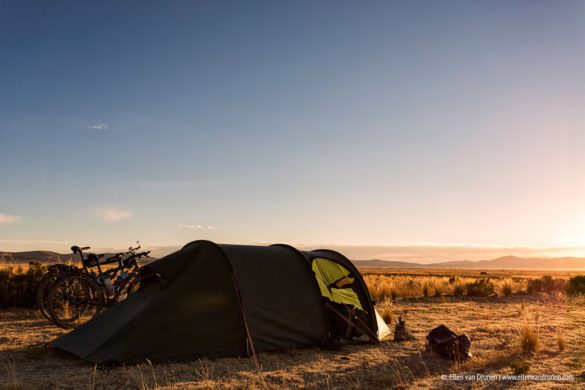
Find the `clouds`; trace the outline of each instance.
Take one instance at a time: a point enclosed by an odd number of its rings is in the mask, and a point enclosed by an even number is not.
[[[116,208],[97,208],[95,211],[97,216],[104,222],[109,223],[115,223],[120,221],[127,220],[132,218],[132,212],[129,210],[123,210]]]
[[[14,244],[37,245],[42,245],[46,244],[53,245],[64,245],[68,243],[66,241],[50,240],[38,239],[40,240],[32,239],[0,239],[0,244]]]
[[[21,221],[22,217],[21,216],[17,216],[5,214],[0,213],[0,225],[9,225],[17,223]]]
[[[216,230],[216,227],[209,225],[205,226],[203,225],[183,224],[179,224],[178,226],[179,228],[188,229],[207,230],[209,231]]]
[[[108,128],[108,124],[106,123],[97,123],[91,126],[89,126],[87,127],[91,129],[102,130],[107,130]]]

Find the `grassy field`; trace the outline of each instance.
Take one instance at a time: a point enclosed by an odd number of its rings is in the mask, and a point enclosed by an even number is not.
[[[391,388],[547,388],[585,386],[585,299],[569,298],[563,294],[525,294],[522,290],[530,279],[541,277],[542,273],[488,273],[497,286],[511,279],[514,290],[510,295],[496,294],[485,297],[453,296],[448,289],[449,279],[456,275],[461,285],[487,276],[480,273],[444,270],[448,274],[431,274],[434,270],[398,271],[364,270],[370,288],[386,291],[403,286],[402,295],[393,298],[379,292],[377,308],[389,317],[404,316],[416,340],[398,343],[391,341],[376,345],[347,345],[338,351],[327,351],[315,348],[274,353],[260,353],[259,358],[263,369],[258,371],[251,359],[205,359],[182,363],[128,365],[109,369],[86,364],[77,359],[52,350],[49,343],[64,332],[48,324],[34,309],[7,309],[0,312],[0,388],[16,389],[55,388],[121,388],[148,389],[160,388],[243,389],[292,388],[370,389]],[[424,349],[425,334],[442,323],[458,333],[466,333],[471,337],[473,358],[465,362],[449,362]],[[478,381],[443,380],[440,375],[507,375],[515,372],[530,375],[573,375],[576,379],[558,382],[529,380],[523,381],[488,380]],[[557,273],[554,278],[569,278],[570,274]],[[446,289],[439,294],[431,293],[437,287]],[[425,283],[430,290],[425,298],[423,290]]]

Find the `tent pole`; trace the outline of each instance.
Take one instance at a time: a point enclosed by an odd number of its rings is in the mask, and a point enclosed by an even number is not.
[[[235,290],[237,295],[244,324],[245,331],[248,342],[249,342],[252,354],[257,370],[260,370],[260,366],[255,350],[247,322],[245,311],[238,284],[235,277],[234,273],[232,271],[232,278]]]
[[[370,333],[368,336],[371,340],[375,340],[375,343],[379,343],[381,342],[371,329],[357,316],[356,315],[356,320],[362,324],[366,330]],[[343,305],[347,307],[347,305],[345,304]]]
[[[326,306],[331,310],[351,326],[355,326],[355,324],[349,319],[342,314],[330,304],[327,301]],[[369,334],[371,331],[360,319],[356,317],[358,321],[360,321],[365,327],[368,331],[369,332],[365,332],[367,337],[376,344],[380,342],[377,338],[371,335],[373,334]]]

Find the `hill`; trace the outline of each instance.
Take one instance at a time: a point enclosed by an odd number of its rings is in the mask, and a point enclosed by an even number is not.
[[[405,262],[397,261],[373,260],[353,260],[354,264],[360,268],[442,268],[465,269],[504,269],[527,270],[562,270],[585,269],[585,259],[573,257],[545,258],[524,258],[513,256],[506,256],[490,260],[472,261],[467,260],[461,261],[453,261],[434,263]]]
[[[505,256],[490,260],[471,261],[467,260],[432,263],[418,262],[406,262],[394,260],[382,260],[378,259],[368,260],[352,260],[355,265],[359,268],[395,268],[399,269],[410,268],[433,268],[468,269],[505,269],[528,270],[564,270],[585,269],[585,258],[569,257],[547,258],[523,258],[515,256]],[[53,251],[39,251],[15,252],[4,252],[0,251],[0,264],[26,264],[32,261],[43,263],[65,263],[69,261],[75,262],[79,262],[79,256],[70,253],[66,254],[60,254]],[[151,262],[154,258],[149,259]]]

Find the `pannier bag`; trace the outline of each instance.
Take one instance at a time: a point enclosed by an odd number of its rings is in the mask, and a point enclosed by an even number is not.
[[[459,336],[444,325],[440,325],[440,326],[430,331],[426,338],[426,347],[428,351],[432,351],[438,354],[445,359],[454,360],[462,360],[472,357],[472,354],[470,353],[471,341],[467,335],[463,334]]]

